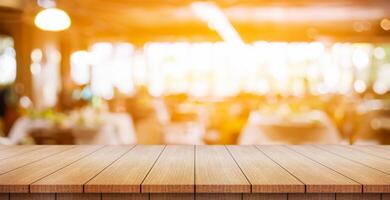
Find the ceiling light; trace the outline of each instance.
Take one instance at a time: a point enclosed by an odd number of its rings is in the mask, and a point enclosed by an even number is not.
[[[202,20],[208,24],[209,28],[216,31],[222,38],[225,42],[240,44],[245,44],[236,30],[232,25],[229,20],[223,12],[218,6],[213,3],[209,2],[195,2],[191,4],[191,8],[198,17]]]
[[[43,10],[36,15],[35,20],[35,25],[39,28],[45,31],[61,31],[69,28],[71,24],[71,20],[67,13],[64,11],[60,9],[54,8],[49,8]]]

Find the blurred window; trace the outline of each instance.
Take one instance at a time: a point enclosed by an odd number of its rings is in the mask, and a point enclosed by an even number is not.
[[[14,42],[12,38],[8,36],[0,35],[0,85],[4,85],[9,84],[14,82],[16,78],[16,53],[14,47]]]
[[[114,94],[112,89],[116,88],[123,93],[131,94],[135,87],[139,85],[146,85],[152,95],[157,96],[171,94],[185,93],[197,97],[227,97],[236,95],[241,92],[248,92],[262,95],[267,94],[277,94],[301,96],[308,92],[316,95],[334,93],[344,94],[354,92],[361,93],[370,88],[379,94],[383,94],[390,90],[388,75],[390,63],[390,45],[378,45],[366,43],[331,43],[309,42],[273,42],[259,41],[252,44],[235,44],[223,42],[212,43],[208,42],[199,43],[179,42],[154,42],[146,43],[143,48],[135,49],[133,45],[126,43],[99,43],[93,44],[88,52],[75,52],[72,57],[72,78],[76,84],[91,83],[92,93],[110,99]]]

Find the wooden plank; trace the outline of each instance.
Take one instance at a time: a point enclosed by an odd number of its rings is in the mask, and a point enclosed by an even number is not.
[[[390,150],[390,145],[375,145],[376,147],[381,148],[386,150]]]
[[[194,174],[194,146],[172,145],[167,146],[147,176],[142,184],[142,192],[149,193],[191,193],[195,191],[194,186],[195,181]]]
[[[336,199],[335,194],[323,194],[317,193],[311,194],[305,193],[307,194],[288,194],[288,200],[334,200]]]
[[[244,194],[227,193],[197,193],[196,196],[196,200],[230,200],[242,200],[242,195]]]
[[[142,182],[164,148],[164,146],[160,145],[150,145],[146,146],[142,145],[138,145],[130,151],[91,180],[84,186],[84,192],[99,192],[110,193],[117,192],[124,193],[141,192],[141,184]]]
[[[0,192],[29,192],[29,185],[34,182],[64,167],[93,152],[102,147],[100,146],[76,146],[75,148],[65,151],[54,156],[49,157],[39,161],[24,166],[9,172],[0,176]]]
[[[381,200],[381,194],[336,194],[336,199],[339,200]]]
[[[79,193],[83,192],[83,185],[89,181],[90,179],[94,177],[104,169],[111,164],[121,156],[130,150],[133,146],[107,146],[89,155],[78,161],[73,163],[38,181],[30,185],[30,191],[38,193],[42,192],[46,192],[68,193],[70,192],[75,193]]]
[[[10,145],[0,145],[0,151],[1,151],[10,147],[13,147]]]
[[[270,159],[266,156],[254,146],[227,146],[233,157],[251,184],[253,194],[254,193],[301,193],[305,192],[305,185],[276,163]]]
[[[243,200],[287,200],[287,194],[274,194],[268,193],[266,194],[253,193],[249,194],[243,194]]]
[[[93,193],[95,194],[87,193],[60,193],[56,195],[56,200],[101,200],[101,194],[99,194]]]
[[[16,146],[12,146],[1,151],[0,152],[0,160],[12,157],[17,155],[24,154],[24,153],[34,151],[42,148],[45,146],[31,145],[14,145]]]
[[[224,146],[196,146],[195,165],[196,166],[195,170],[196,174],[195,177],[196,189],[195,187],[197,193],[221,193],[219,192],[228,193],[249,193],[251,189],[250,185],[246,178],[227,150]]]
[[[9,196],[11,196],[7,193],[0,193],[0,200],[9,200]]]
[[[195,199],[194,194],[176,193],[153,193],[151,194],[150,195],[150,200],[193,200]]]
[[[280,164],[283,168],[287,170],[296,177],[303,182],[306,186],[306,192],[311,193],[332,193],[336,192],[353,193],[360,193],[362,190],[362,186],[354,181],[314,161],[283,146],[257,146],[260,150],[270,157],[271,159]]]
[[[56,199],[55,194],[40,194],[22,193],[19,194],[15,193],[11,193],[10,196],[10,200],[54,200]]]
[[[385,159],[358,151],[348,147],[349,146],[341,145],[320,145],[316,147],[318,147],[325,150],[333,153],[350,160],[361,163],[362,164],[376,169],[388,174],[390,174],[390,160]]]
[[[1,160],[0,161],[0,174],[3,174],[7,172],[17,168],[36,161],[40,160],[49,156],[51,156],[69,149],[74,148],[74,146],[47,146],[47,147],[33,151],[27,152],[23,154],[20,154],[16,156]]]
[[[313,146],[287,146],[291,149],[317,162],[322,164],[358,182],[363,185],[363,192],[372,192],[383,193],[390,192],[390,175],[386,174],[382,172],[349,160],[328,152],[322,149],[317,148]]]
[[[117,193],[103,193],[102,196],[102,200],[149,200],[149,194],[128,194],[130,193],[126,194],[122,193],[121,194]]]
[[[382,194],[382,198],[381,196],[382,200],[390,200],[390,194]]]
[[[351,146],[347,146],[350,148],[366,153],[370,154],[374,156],[380,157],[386,159],[390,159],[390,151],[380,148],[376,147],[378,146],[366,145],[365,146],[359,145],[355,145]]]

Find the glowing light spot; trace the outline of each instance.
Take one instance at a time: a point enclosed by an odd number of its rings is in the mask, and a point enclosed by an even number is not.
[[[366,89],[367,88],[366,83],[362,80],[358,80],[354,82],[354,90],[359,93],[363,93]]]
[[[41,64],[37,63],[32,63],[30,67],[30,70],[33,75],[39,75],[41,72],[42,68]]]
[[[354,65],[359,69],[363,69],[369,66],[369,62],[370,62],[369,56],[367,52],[360,48],[358,48],[353,52],[352,59]]]
[[[381,20],[380,25],[383,30],[388,31],[390,30],[390,20],[385,18]]]
[[[35,25],[39,28],[46,31],[61,31],[69,28],[71,24],[71,20],[67,13],[65,11],[55,8],[50,8],[43,10],[36,15],[35,20]]]
[[[374,49],[374,54],[375,58],[379,59],[380,60],[384,59],[386,55],[385,51],[382,47],[378,47]]]

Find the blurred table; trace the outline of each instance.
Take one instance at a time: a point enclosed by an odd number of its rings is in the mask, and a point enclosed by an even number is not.
[[[74,144],[109,144],[113,145],[126,144],[131,144],[136,143],[136,135],[132,119],[127,113],[105,113],[101,115],[101,124],[94,126],[83,126],[73,122],[63,126],[59,126],[48,120],[42,119],[31,119],[28,117],[22,117],[17,120],[11,130],[8,136],[9,140],[14,144],[18,144],[32,133],[38,137],[50,137],[50,133],[53,138],[56,138],[55,134],[60,133],[64,136],[67,131],[74,139]],[[50,143],[54,143],[61,144],[61,141],[54,141]],[[57,137],[60,138],[65,138],[63,137]],[[69,136],[65,137],[69,138]]]
[[[257,111],[252,111],[249,117],[248,121],[239,138],[238,144],[308,144],[312,143],[323,144],[336,144],[341,142],[340,136],[337,130],[325,113],[319,111],[315,111],[299,114],[295,114],[288,116],[282,116],[278,113],[272,114],[268,113],[264,113]]]

